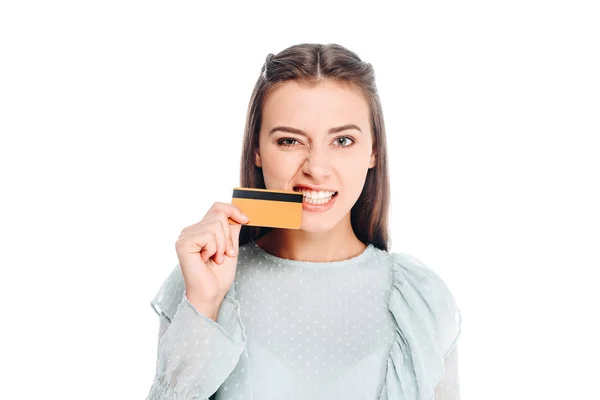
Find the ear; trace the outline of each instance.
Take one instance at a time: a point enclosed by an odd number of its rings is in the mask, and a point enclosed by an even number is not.
[[[376,154],[374,150],[371,155],[369,166],[369,169],[373,168],[376,164]]]
[[[259,152],[258,151],[258,150],[254,152],[255,158],[254,162],[257,168],[262,168],[262,164]]]

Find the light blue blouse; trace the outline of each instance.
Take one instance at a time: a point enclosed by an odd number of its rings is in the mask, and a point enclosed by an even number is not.
[[[156,374],[147,399],[238,399],[242,400],[289,399],[460,399],[456,368],[456,343],[461,331],[461,314],[449,289],[438,275],[415,258],[405,254],[385,252],[371,245],[357,257],[337,262],[312,262],[283,259],[268,253],[251,241],[240,248],[236,277],[222,304],[216,322],[199,313],[187,299],[181,270],[178,264],[162,285],[151,303],[160,318]]]

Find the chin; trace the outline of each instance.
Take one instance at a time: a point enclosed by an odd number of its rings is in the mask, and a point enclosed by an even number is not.
[[[330,228],[323,227],[319,227],[317,228],[300,228],[300,231],[311,233],[326,233],[330,231],[332,229]]]
[[[334,228],[335,224],[328,223],[325,221],[303,221],[300,228],[301,231],[315,233],[322,233],[331,231]]]

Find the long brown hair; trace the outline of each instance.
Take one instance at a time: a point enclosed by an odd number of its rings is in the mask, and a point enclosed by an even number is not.
[[[338,44],[305,44],[291,46],[276,55],[270,53],[267,57],[253,91],[248,108],[243,141],[240,174],[240,186],[251,188],[266,188],[261,169],[254,164],[254,154],[258,151],[259,135],[261,126],[263,105],[268,94],[279,84],[291,80],[314,84],[322,80],[329,79],[341,84],[354,86],[360,89],[369,106],[371,128],[373,136],[373,149],[376,154],[376,165],[369,169],[361,195],[351,210],[351,223],[355,234],[365,245],[370,243],[383,250],[389,250],[388,213],[390,196],[386,140],[382,109],[375,81],[374,71],[372,65],[361,60],[358,55]],[[240,246],[258,238],[269,232],[270,228],[243,226],[240,235]]]

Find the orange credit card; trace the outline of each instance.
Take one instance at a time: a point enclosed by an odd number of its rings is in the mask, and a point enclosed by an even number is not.
[[[249,222],[245,225],[277,228],[296,229],[300,229],[302,218],[302,210],[303,194],[298,192],[249,188],[233,188],[232,203],[240,209],[249,218]]]

